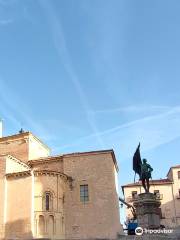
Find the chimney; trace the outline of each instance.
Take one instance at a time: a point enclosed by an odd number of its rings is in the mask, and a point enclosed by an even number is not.
[[[1,118],[0,120],[0,138],[2,138],[3,125],[3,122]]]

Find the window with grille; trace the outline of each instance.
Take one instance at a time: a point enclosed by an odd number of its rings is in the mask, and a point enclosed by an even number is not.
[[[180,179],[180,171],[177,172],[178,176],[178,179]]]
[[[88,202],[89,200],[89,196],[88,185],[87,184],[85,185],[80,185],[80,201],[83,202]]]

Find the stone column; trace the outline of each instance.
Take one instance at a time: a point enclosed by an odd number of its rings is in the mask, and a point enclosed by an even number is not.
[[[143,228],[150,229],[158,229],[160,226],[160,208],[159,208],[161,204],[159,200],[157,200],[155,195],[152,193],[140,193],[137,198],[134,202],[134,204],[133,204],[136,210],[136,211],[138,226]]]

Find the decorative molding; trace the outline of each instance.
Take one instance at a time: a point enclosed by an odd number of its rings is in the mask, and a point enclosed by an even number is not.
[[[6,178],[15,178],[27,176],[31,176],[31,171],[30,170],[28,171],[17,172],[5,174]]]
[[[27,163],[28,165],[32,167],[34,165],[39,164],[50,163],[54,162],[63,161],[62,156],[52,156],[50,157],[44,157],[33,160],[29,160]]]
[[[30,167],[25,163],[11,155],[7,154],[9,155],[6,155],[8,158],[12,160],[21,165],[27,169],[30,170]]]
[[[34,171],[34,176],[43,176],[41,175],[50,176],[59,176],[63,179],[67,181],[71,178],[65,174],[64,173],[50,170],[34,170],[33,173]]]

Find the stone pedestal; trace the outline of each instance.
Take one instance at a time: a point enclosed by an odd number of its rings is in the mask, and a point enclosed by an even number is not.
[[[141,193],[143,194],[139,194],[137,198],[134,202],[134,204],[133,204],[136,210],[137,219],[138,225],[139,226],[143,228],[150,229],[156,229],[160,227],[160,208],[159,208],[161,204],[160,201],[158,201],[153,193]]]

